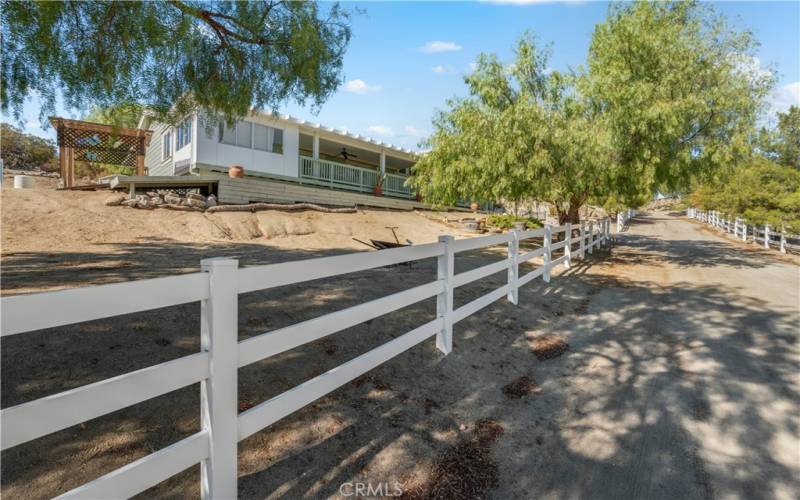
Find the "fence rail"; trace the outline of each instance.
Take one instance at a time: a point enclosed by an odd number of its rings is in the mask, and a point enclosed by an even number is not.
[[[574,250],[580,259],[596,247],[610,243],[610,220],[584,222],[574,229],[569,225],[458,240],[446,235],[432,244],[243,268],[233,259],[204,259],[200,273],[44,293],[0,298],[3,336],[197,301],[201,302],[201,352],[1,410],[3,450],[198,382],[201,386],[201,431],[62,495],[62,498],[103,498],[132,496],[200,462],[202,498],[236,498],[237,489],[237,442],[270,425],[434,335],[437,348],[446,354],[452,350],[452,325],[504,297],[517,305],[519,287],[539,277],[548,283],[553,266],[570,267]],[[433,257],[437,258],[437,278],[429,283],[237,342],[239,294]],[[437,297],[436,318],[390,341],[289,390],[238,414],[237,369],[431,297]],[[454,289],[507,269],[506,284],[454,310],[453,304]],[[506,244],[506,259],[455,275],[454,266],[457,253]],[[544,264],[519,277],[520,264],[541,256]],[[542,247],[520,254],[519,242],[541,237]]]
[[[785,230],[777,231],[767,224],[763,225],[748,224],[744,219],[723,214],[717,211],[704,211],[691,207],[687,209],[687,217],[707,223],[746,242],[759,243],[765,248],[777,247],[781,253],[787,253],[787,250],[800,251],[800,235],[787,234]]]

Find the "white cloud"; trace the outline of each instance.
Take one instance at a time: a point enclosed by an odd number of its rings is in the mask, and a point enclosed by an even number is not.
[[[451,66],[447,65],[448,66],[442,65],[439,65],[432,67],[432,71],[437,74],[452,73],[454,70]]]
[[[40,122],[36,121],[27,121],[25,124],[25,129],[37,129],[41,128]]]
[[[800,106],[800,81],[797,81],[778,87],[773,93],[770,100],[772,109],[771,112],[773,115],[778,112],[787,112],[790,106]]]
[[[423,52],[428,53],[438,53],[445,52],[458,51],[464,48],[454,42],[448,41],[429,41],[419,49]]]
[[[366,130],[371,133],[379,136],[388,137],[394,136],[394,132],[390,127],[383,125],[372,125],[368,126]]]
[[[382,88],[380,85],[370,85],[360,79],[354,79],[346,82],[343,88],[346,92],[349,92],[362,95],[364,94],[375,93],[380,92]]]
[[[411,125],[407,125],[404,127],[404,131],[410,136],[415,137],[420,137],[426,135],[426,131],[421,129],[419,129]]]

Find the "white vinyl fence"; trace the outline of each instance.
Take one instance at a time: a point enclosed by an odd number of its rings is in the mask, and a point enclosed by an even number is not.
[[[636,215],[636,211],[632,209],[628,209],[617,213],[617,233],[622,232],[628,224],[631,218]]]
[[[201,498],[225,499],[237,496],[237,443],[434,335],[437,348],[447,355],[452,349],[452,326],[504,296],[514,304],[518,304],[518,288],[541,276],[546,283],[554,266],[570,267],[574,245],[577,258],[610,241],[610,220],[583,222],[578,229],[568,225],[458,240],[444,235],[436,243],[243,268],[233,259],[206,259],[201,262],[202,272],[169,277],[2,298],[2,336],[6,336],[197,301],[201,301],[201,352],[1,410],[1,442],[3,450],[195,383],[200,382],[202,431],[63,494],[60,498],[116,498],[133,496],[197,463],[201,463]],[[425,284],[237,342],[239,294],[434,257],[438,259],[438,279]],[[237,369],[434,296],[438,298],[436,318],[382,345],[243,412],[238,414]],[[507,269],[507,284],[458,308],[453,307],[454,289]],[[506,243],[507,259],[454,275],[457,253]],[[541,255],[544,264],[519,277],[519,265]],[[542,237],[542,247],[520,254],[519,242]]]
[[[778,248],[781,253],[785,253],[789,250],[800,251],[800,235],[787,234],[784,230],[777,231],[766,224],[762,225],[747,224],[743,219],[736,217],[732,218],[717,211],[704,211],[689,207],[687,211],[687,216],[711,225],[725,232],[732,234],[743,241],[762,245],[767,249],[773,247]]]

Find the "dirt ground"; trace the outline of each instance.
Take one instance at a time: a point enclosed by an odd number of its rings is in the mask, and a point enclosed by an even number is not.
[[[408,498],[793,498],[800,487],[800,430],[798,426],[798,295],[800,268],[764,252],[744,249],[684,219],[662,214],[637,218],[610,252],[600,252],[556,276],[549,286],[537,280],[520,290],[520,306],[501,300],[455,326],[453,353],[443,357],[429,340],[239,444],[239,491],[242,498],[335,498],[352,483],[399,485]],[[195,271],[201,258],[236,254],[244,266],[357,250],[350,238],[388,233],[384,225],[400,225],[400,236],[422,243],[454,230],[415,214],[388,212],[331,215],[303,214],[244,215],[240,225],[226,219],[223,228],[258,227],[261,237],[228,237],[202,214],[144,212],[102,206],[102,196],[90,193],[64,193],[51,204],[23,202],[22,197],[40,198],[36,190],[3,191],[3,295]],[[198,351],[199,347],[199,305],[192,304],[9,337],[2,341],[2,407],[7,407]],[[11,498],[50,498],[199,430],[199,387],[192,386],[2,452],[2,495]],[[430,281],[436,274],[433,260],[240,296],[239,331],[241,339]],[[389,340],[434,317],[435,303],[431,299],[239,370],[240,410],[244,410]],[[197,465],[142,494],[141,498],[196,498],[199,494]],[[456,307],[504,283],[500,274],[457,290]],[[502,258],[502,250],[458,255],[456,273]],[[537,349],[554,338],[568,342],[569,348],[558,356],[537,358]],[[304,225],[313,232],[274,234],[264,228]],[[74,231],[75,217],[92,229]]]

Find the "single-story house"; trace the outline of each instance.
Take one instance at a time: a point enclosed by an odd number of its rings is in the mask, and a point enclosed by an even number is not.
[[[152,137],[146,151],[144,162],[147,176],[178,176],[189,175],[226,177],[229,166],[238,165],[244,168],[246,176],[243,181],[266,181],[274,188],[277,183],[288,183],[309,187],[363,194],[357,197],[339,197],[343,203],[363,203],[362,196],[372,196],[380,174],[383,174],[382,197],[414,201],[417,195],[405,183],[416,156],[413,151],[357,134],[324,126],[290,116],[254,111],[230,126],[223,119],[212,125],[202,112],[193,113],[175,127],[158,122],[146,113],[139,122],[139,128],[152,131]],[[239,203],[277,197],[243,193]],[[259,183],[238,184],[237,190],[259,189]],[[286,198],[298,198],[295,188]],[[323,199],[318,202],[336,201]]]

